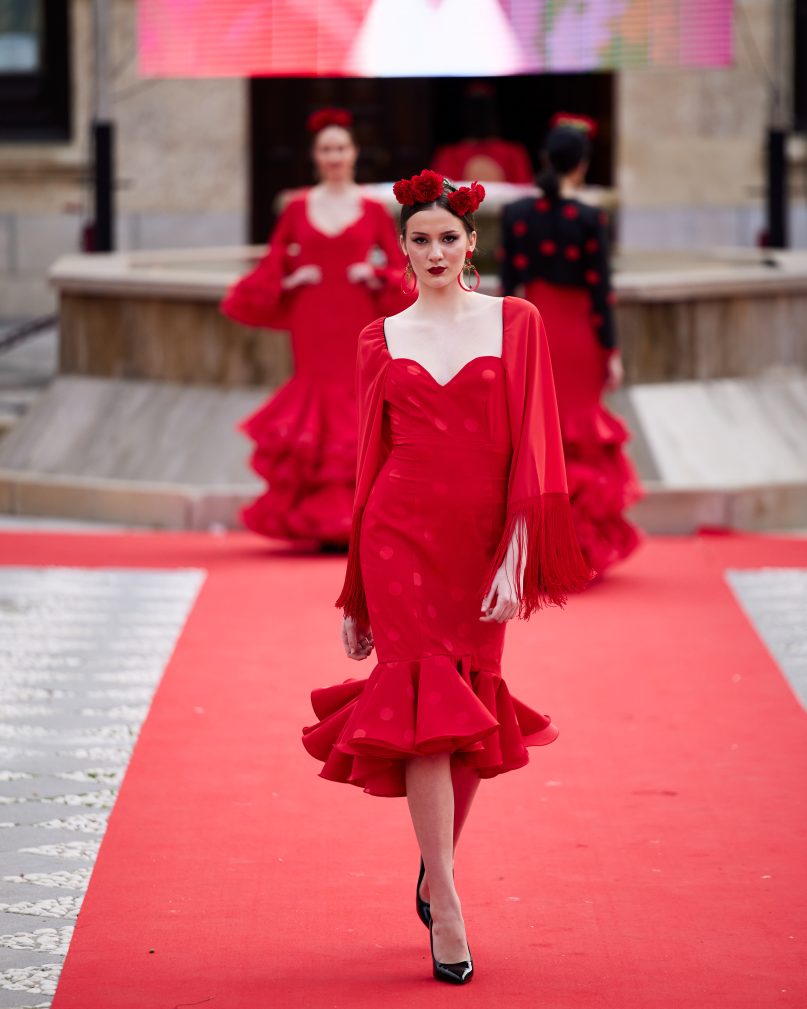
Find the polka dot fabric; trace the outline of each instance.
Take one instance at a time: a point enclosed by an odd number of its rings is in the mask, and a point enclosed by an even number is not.
[[[386,376],[384,421],[391,450],[369,496],[361,531],[360,560],[379,664],[369,678],[316,691],[312,697],[319,723],[305,730],[304,743],[310,753],[324,762],[323,777],[360,786],[373,795],[405,795],[404,766],[408,758],[440,752],[456,753],[485,778],[522,766],[528,761],[526,746],[551,743],[558,734],[550,719],[511,697],[500,673],[506,625],[479,621],[486,570],[499,542],[506,516],[507,484],[512,450],[503,365],[498,357],[479,357],[467,363],[446,385],[440,385],[423,367],[402,357],[393,361]]]

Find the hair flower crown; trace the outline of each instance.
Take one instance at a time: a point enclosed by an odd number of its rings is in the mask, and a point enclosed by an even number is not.
[[[458,216],[463,217],[476,211],[486,196],[484,186],[475,181],[469,186],[454,187],[439,174],[431,170],[427,169],[409,179],[401,179],[393,185],[393,192],[400,205],[411,206],[420,203],[432,203],[447,190],[447,200],[453,212]]]
[[[594,119],[584,115],[565,112],[558,112],[551,117],[550,124],[550,128],[563,127],[576,130],[587,135],[593,140],[597,132],[597,125]]]
[[[311,113],[308,118],[306,124],[307,131],[311,134],[315,134],[329,126],[336,125],[350,130],[353,124],[353,117],[348,109],[329,107],[317,110]]]

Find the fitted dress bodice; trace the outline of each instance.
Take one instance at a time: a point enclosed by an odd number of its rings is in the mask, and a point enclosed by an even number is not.
[[[485,356],[472,359],[442,386],[418,363],[401,357],[392,361],[385,379],[385,424],[390,453],[371,492],[363,522],[361,554],[369,598],[385,609],[383,620],[372,620],[379,660],[433,653],[466,654],[498,664],[502,648],[504,626],[479,622],[484,576],[502,532],[505,515],[511,444],[503,368],[500,358]],[[447,545],[464,544],[462,551]]]

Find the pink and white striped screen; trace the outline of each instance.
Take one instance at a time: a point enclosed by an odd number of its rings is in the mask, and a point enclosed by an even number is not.
[[[732,63],[732,0],[139,0],[139,68],[144,75],[189,77],[287,75],[320,76],[470,76],[577,71],[644,66],[724,66]]]

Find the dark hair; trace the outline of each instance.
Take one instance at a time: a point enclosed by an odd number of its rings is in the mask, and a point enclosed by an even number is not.
[[[412,205],[402,205],[400,215],[399,226],[400,234],[405,236],[407,223],[413,215],[425,209],[441,208],[446,210],[460,220],[468,237],[476,230],[475,218],[472,212],[462,216],[457,215],[448,201],[448,195],[456,189],[446,183],[442,194],[433,201],[426,203],[416,203]]]
[[[537,183],[547,198],[553,200],[558,198],[560,189],[560,177],[573,171],[583,162],[591,159],[591,141],[587,134],[580,130],[566,126],[558,126],[549,131],[543,151],[544,169],[538,176]]]

